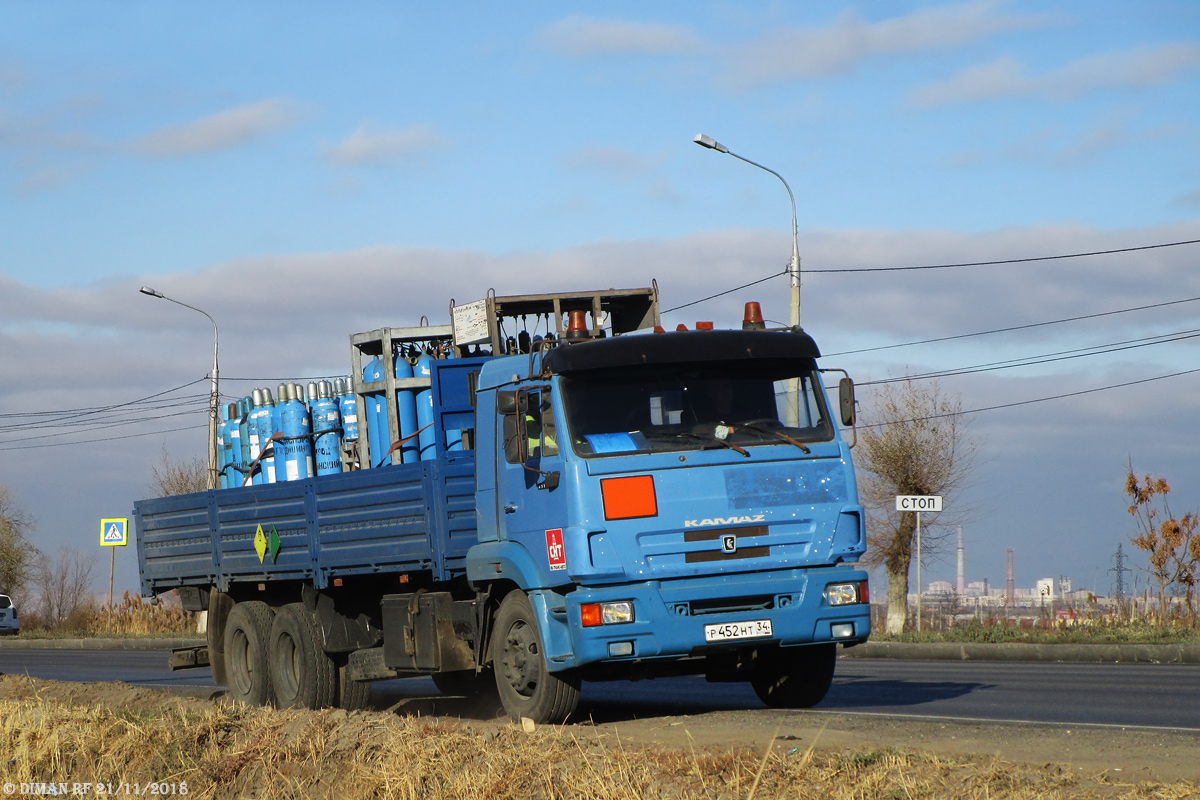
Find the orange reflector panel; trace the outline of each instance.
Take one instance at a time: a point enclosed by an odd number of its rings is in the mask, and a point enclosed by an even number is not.
[[[606,520],[626,519],[656,516],[658,512],[653,477],[649,475],[604,479],[600,481]]]
[[[591,627],[600,626],[602,622],[601,608],[600,604],[585,604],[580,606],[581,616],[581,622],[583,627]]]

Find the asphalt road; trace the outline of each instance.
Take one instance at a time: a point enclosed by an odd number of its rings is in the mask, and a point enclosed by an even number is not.
[[[840,659],[832,689],[816,710],[854,714],[1173,729],[1200,732],[1200,665],[908,661],[863,659]],[[165,651],[150,651],[0,649],[0,672],[71,682],[122,681],[132,685],[179,689],[193,694],[218,691],[207,670],[168,671]],[[644,717],[764,708],[747,684],[709,684],[701,678],[677,678],[638,682],[584,683],[580,712],[600,722]],[[407,699],[435,696],[433,682],[426,678],[379,682],[372,685],[372,705],[385,708]]]

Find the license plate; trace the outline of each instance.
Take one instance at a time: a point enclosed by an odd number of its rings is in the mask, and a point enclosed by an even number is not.
[[[705,625],[704,630],[706,642],[724,641],[772,636],[772,625],[770,619],[748,621]]]

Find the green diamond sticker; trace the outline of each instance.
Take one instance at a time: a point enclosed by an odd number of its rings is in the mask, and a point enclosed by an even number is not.
[[[255,550],[261,563],[263,562],[267,548],[267,538],[260,523],[259,523],[254,539]]]
[[[277,561],[277,557],[281,547],[281,541],[275,526],[272,524],[270,529],[269,548],[273,563]]]

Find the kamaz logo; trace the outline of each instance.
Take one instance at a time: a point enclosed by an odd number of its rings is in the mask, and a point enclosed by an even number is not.
[[[707,518],[699,520],[685,520],[684,525],[685,528],[721,525],[738,524],[760,522],[765,522],[765,514],[758,514],[750,516],[741,516],[718,518]]]

